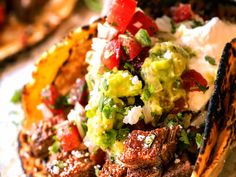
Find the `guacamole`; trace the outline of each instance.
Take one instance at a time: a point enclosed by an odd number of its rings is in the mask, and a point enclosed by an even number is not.
[[[141,96],[145,106],[151,107],[151,113],[155,114],[160,115],[164,112],[168,111],[174,107],[174,102],[182,97],[186,97],[186,92],[181,86],[181,79],[180,77],[184,70],[186,69],[189,56],[188,52],[184,50],[181,46],[176,45],[170,42],[166,42],[162,43],[157,43],[154,47],[150,49],[149,53],[149,57],[145,59],[145,61],[142,66],[141,71],[142,78],[145,83]]]
[[[95,69],[91,68],[86,77],[90,92],[90,97],[88,105],[86,107],[86,112],[88,131],[86,136],[97,146],[105,150],[109,149],[114,154],[120,153],[122,150],[122,142],[128,134],[129,130],[125,124],[129,124],[133,125],[132,121],[136,120],[145,119],[145,112],[142,107],[149,107],[150,114],[160,115],[164,112],[168,112],[173,107],[176,100],[186,96],[185,90],[181,86],[181,75],[186,68],[189,57],[188,52],[182,47],[169,42],[157,43],[149,50],[149,55],[145,60],[139,71],[140,75],[133,75],[129,70],[119,70],[116,68],[110,71],[105,72],[102,74],[96,74]],[[119,145],[119,152],[114,151],[114,146],[116,146]],[[138,105],[139,114],[134,113],[134,112]],[[136,103],[136,99],[141,100]]]

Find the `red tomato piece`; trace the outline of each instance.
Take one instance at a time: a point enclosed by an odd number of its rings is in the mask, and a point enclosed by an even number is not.
[[[116,40],[109,41],[105,47],[104,48],[102,59],[103,64],[109,69],[111,70],[115,67],[119,67],[121,52],[121,45],[119,40],[115,39]]]
[[[181,77],[183,81],[183,87],[188,91],[201,91],[205,92],[207,89],[207,82],[206,80],[201,74],[194,70],[189,70],[184,73],[183,73]]]
[[[5,19],[5,11],[4,4],[3,6],[0,2],[0,26],[4,23]]]
[[[191,5],[189,4],[179,4],[179,6],[178,7],[174,7],[171,9],[172,15],[173,20],[176,22],[182,22],[182,21],[191,19],[193,12],[192,13]]]
[[[41,95],[42,95],[42,101],[49,109],[52,113],[57,115],[58,114],[62,114],[63,112],[62,110],[58,109],[55,108],[55,104],[57,99],[59,96],[59,94],[56,89],[55,86],[51,85],[49,87],[44,89]]]
[[[134,15],[129,24],[127,28],[128,31],[133,35],[135,35],[139,29],[143,28],[143,29],[147,30],[148,34],[151,36],[153,36],[158,30],[158,28],[156,24],[150,17],[146,16],[143,12],[139,11],[137,11]]]
[[[56,132],[58,141],[59,141],[62,148],[65,152],[71,151],[80,147],[81,141],[82,141],[78,131],[77,127],[71,123],[67,122],[69,121],[65,121],[59,125]]]
[[[125,35],[121,35],[120,34],[119,39],[121,42],[121,44],[125,50],[126,54],[129,55],[130,58],[128,59],[132,60],[141,52],[142,48],[140,44],[132,37]]]
[[[137,4],[138,3],[134,0],[115,0],[113,3],[111,8],[108,14],[107,18],[107,22],[116,28],[119,32],[123,33],[124,32],[126,28],[133,16],[134,15]]]

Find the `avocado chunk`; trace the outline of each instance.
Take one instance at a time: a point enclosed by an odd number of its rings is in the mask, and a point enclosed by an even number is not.
[[[105,95],[111,97],[128,97],[135,96],[141,94],[142,90],[142,83],[138,78],[137,76],[133,76],[129,71],[127,71],[120,70],[107,75],[105,75],[103,82],[103,83],[106,82],[105,86]],[[107,88],[106,86],[107,84]]]
[[[148,58],[146,58],[141,68],[141,74],[143,79],[145,83],[141,97],[145,105],[151,108],[151,112],[157,115],[161,115],[164,112],[168,111],[174,107],[174,102],[181,98],[185,98],[186,94],[185,90],[181,86],[181,75],[185,70],[187,66],[188,60],[190,57],[188,53],[185,49],[180,46],[170,42],[165,42],[161,43],[157,43],[154,47],[150,49]]]

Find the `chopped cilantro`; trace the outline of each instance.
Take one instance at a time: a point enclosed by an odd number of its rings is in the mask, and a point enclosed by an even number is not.
[[[183,115],[180,111],[178,114],[177,112],[177,118],[179,119],[183,119]]]
[[[143,95],[145,101],[149,99],[151,95],[152,94],[148,91],[150,90],[146,88],[145,90],[144,88]]]
[[[205,87],[198,82],[196,82],[196,84],[200,90],[204,93],[208,90],[208,87]]]
[[[185,130],[182,130],[181,133],[179,140],[181,141],[185,144],[189,145],[190,143],[188,137],[188,136]]]
[[[198,148],[200,148],[202,143],[202,135],[199,133],[197,133],[195,139],[196,143]]]
[[[192,21],[193,23],[191,27],[194,28],[205,25],[200,21],[194,20]]]
[[[142,29],[140,29],[135,35],[135,39],[140,43],[142,47],[146,47],[151,46],[152,42],[151,44],[151,40],[147,31],[148,30]]]
[[[124,65],[124,69],[126,69],[130,71],[130,72],[134,72],[135,70],[133,66],[129,63],[126,62]]]
[[[66,95],[64,96],[59,96],[56,100],[53,107],[55,109],[61,109],[70,105],[68,101],[68,96]]]
[[[144,141],[144,147],[146,148],[150,148],[153,143],[154,140],[156,136],[155,134],[151,134],[147,136]]]
[[[60,148],[60,144],[56,136],[54,136],[51,138],[55,141],[54,142],[49,148],[49,152],[50,154],[54,154],[58,152],[59,152]]]
[[[205,60],[212,65],[216,65],[215,59],[212,57],[207,55],[206,57],[205,55]]]
[[[88,128],[86,123],[85,122],[81,122],[81,125],[84,131],[87,132]]]
[[[172,26],[171,33],[173,33],[173,35],[176,31],[176,25],[174,21],[172,19],[171,21],[171,28]]]
[[[116,139],[119,141],[121,141],[125,140],[128,135],[130,131],[128,128],[122,128],[124,129],[120,129],[118,130]]]
[[[11,102],[15,104],[19,103],[21,100],[22,90],[20,89],[18,90],[16,90],[11,98]]]
[[[129,55],[129,52],[127,46],[123,46],[123,48],[126,54]]]
[[[168,127],[170,128],[178,124],[174,121],[172,120],[170,120],[167,124]]]

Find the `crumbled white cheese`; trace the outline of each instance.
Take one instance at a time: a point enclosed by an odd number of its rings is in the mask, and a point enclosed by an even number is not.
[[[53,174],[59,174],[60,169],[59,168],[58,166],[54,165],[52,171]]]
[[[165,59],[171,59],[172,57],[172,52],[169,50],[167,50],[163,56]]]
[[[137,85],[139,82],[139,80],[137,76],[134,76],[131,81],[133,85]]]
[[[158,27],[159,31],[171,33],[172,29],[171,20],[168,16],[165,15],[160,18],[157,18],[156,21],[156,23]]]
[[[106,22],[103,24],[99,23],[98,26],[98,38],[110,40],[118,33],[117,29],[116,29]]]
[[[139,120],[139,119],[142,115],[142,107],[140,106],[137,106],[133,107],[130,111],[129,109],[128,115],[124,117],[123,122],[126,124],[132,124],[130,125],[136,124]]]

